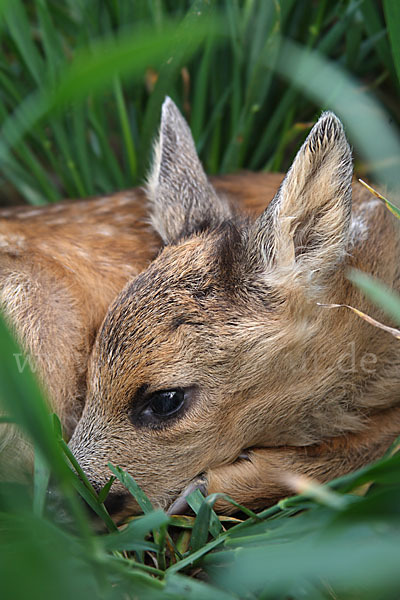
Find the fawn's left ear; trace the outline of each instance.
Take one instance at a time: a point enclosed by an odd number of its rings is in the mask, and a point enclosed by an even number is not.
[[[254,260],[256,256],[269,264],[299,269],[321,282],[326,279],[345,254],[351,215],[352,156],[341,122],[332,112],[324,112],[313,128],[297,155],[273,201],[255,223],[250,236],[250,252]]]
[[[172,243],[181,237],[195,233],[220,224],[223,220],[231,216],[231,210],[228,203],[218,196],[208,180],[197,155],[193,139],[188,125],[171,99],[167,97],[163,104],[159,138],[155,147],[153,168],[148,179],[147,190],[152,210],[152,224],[165,243]]]

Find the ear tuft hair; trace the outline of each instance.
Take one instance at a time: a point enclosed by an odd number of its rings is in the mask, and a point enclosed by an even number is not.
[[[330,111],[325,111],[321,116],[316,126],[312,130],[308,138],[307,138],[310,151],[314,153],[320,152],[323,148],[341,140],[344,135],[344,130],[341,121],[337,118],[335,114]]]

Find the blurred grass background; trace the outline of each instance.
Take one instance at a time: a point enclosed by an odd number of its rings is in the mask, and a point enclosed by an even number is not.
[[[359,106],[372,93],[386,113],[380,118],[393,127],[400,122],[398,95],[398,56],[393,45],[398,34],[395,24],[389,39],[386,22],[391,11],[397,15],[397,3],[386,2],[384,12],[381,3],[374,0],[345,0],[334,2],[305,0],[181,1],[65,0],[3,1],[0,71],[0,177],[1,200],[7,203],[21,198],[36,205],[64,198],[102,194],[142,183],[149,164],[151,144],[158,126],[160,107],[166,93],[173,97],[189,121],[203,162],[209,174],[249,169],[285,170],[313,121],[324,107],[335,108],[347,126],[359,161],[365,158],[360,152],[371,144],[351,134],[360,128]],[[371,173],[373,164],[358,164],[360,171]],[[307,67],[319,58],[323,63]],[[380,141],[374,134],[374,145]]]
[[[0,201],[5,206],[25,202],[36,204],[111,192],[142,183],[149,164],[152,140],[158,127],[160,107],[166,93],[175,100],[190,123],[203,164],[209,174],[249,169],[286,170],[313,122],[324,107],[334,110],[343,121],[354,149],[357,172],[393,189],[399,186],[399,157],[400,5],[397,0],[296,0],[143,1],[110,0],[0,0]],[[217,599],[336,598],[399,598],[400,458],[398,453],[322,489],[310,491],[239,523],[218,520],[212,511],[212,498],[204,503],[197,495],[190,500],[198,517],[170,520],[160,511],[153,511],[129,478],[115,470],[134,495],[138,494],[147,514],[131,523],[125,531],[116,532],[95,492],[66,467],[59,427],[50,420],[31,373],[18,374],[13,355],[18,349],[3,325],[0,334],[0,396],[10,418],[20,424],[35,442],[35,474],[32,487],[0,482],[0,594],[6,600],[32,598],[210,598]],[[46,509],[46,489],[50,470],[62,489],[65,505],[55,514]],[[77,500],[76,492],[85,497],[111,531],[97,536]],[[365,495],[351,493],[360,485],[373,481]]]

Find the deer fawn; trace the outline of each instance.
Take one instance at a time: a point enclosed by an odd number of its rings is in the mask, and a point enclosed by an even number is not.
[[[364,190],[352,185],[352,157],[341,123],[331,112],[324,113],[312,130],[271,202],[267,205],[282,179],[277,175],[248,173],[208,180],[199,161],[188,126],[170,98],[163,105],[160,134],[146,191],[134,190],[109,197],[46,207],[4,210],[0,213],[2,306],[25,347],[35,359],[41,381],[70,438],[70,446],[95,487],[100,489],[109,478],[108,461],[130,472],[155,504],[172,511],[182,511],[186,494],[198,485],[209,492],[224,492],[250,508],[262,507],[289,493],[285,473],[307,474],[323,482],[363,465],[382,455],[400,430],[400,347],[394,338],[344,310],[328,310],[319,303],[344,303],[384,318],[345,277],[349,266],[360,268],[397,289],[399,283],[398,236],[393,216]],[[108,507],[120,516],[139,510],[120,483],[113,484]],[[219,511],[232,512],[233,507],[223,499],[216,504]],[[151,223],[147,221],[146,197],[150,207]]]

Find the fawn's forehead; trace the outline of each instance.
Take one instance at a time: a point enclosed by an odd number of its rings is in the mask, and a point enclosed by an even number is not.
[[[143,300],[146,304],[152,299],[158,300],[178,290],[183,294],[202,297],[210,291],[210,287],[223,291],[236,283],[240,263],[242,259],[244,243],[244,231],[231,222],[225,222],[217,230],[199,234],[183,240],[174,245],[167,246],[145,271],[135,278],[120,297],[120,303],[134,299],[136,304]]]
[[[235,301],[233,292],[237,275],[236,255],[240,254],[241,234],[237,229],[233,232],[231,227],[227,227],[222,230],[209,235],[202,234],[194,236],[175,245],[166,247],[147,269],[126,286],[109,309],[98,337],[99,348],[102,354],[115,355],[132,345],[133,340],[141,345],[152,343],[167,338],[182,325],[212,326],[213,317],[216,322],[223,318],[230,306],[234,307]]]

